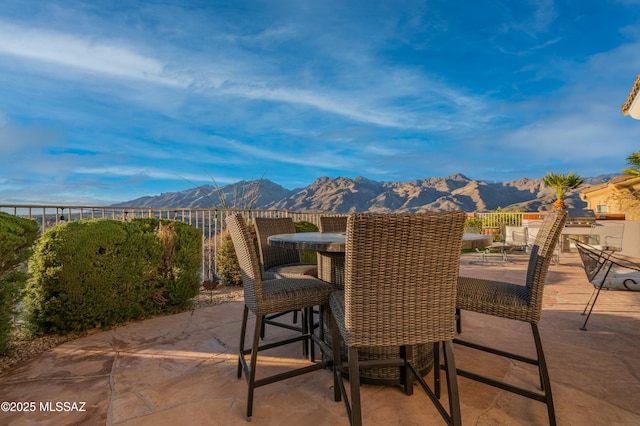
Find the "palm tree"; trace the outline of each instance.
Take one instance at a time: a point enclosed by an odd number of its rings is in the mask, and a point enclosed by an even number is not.
[[[634,152],[627,157],[627,162],[630,167],[622,170],[623,173],[630,175],[634,177],[640,177],[640,152]]]
[[[563,199],[564,195],[567,190],[575,189],[583,183],[583,177],[576,175],[572,172],[566,175],[560,174],[549,173],[543,178],[543,181],[547,186],[555,188],[557,199],[554,203],[554,210],[562,210],[566,207]]]

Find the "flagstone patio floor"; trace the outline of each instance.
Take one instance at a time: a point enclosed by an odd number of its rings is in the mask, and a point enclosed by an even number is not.
[[[98,425],[245,425],[246,381],[236,379],[236,352],[243,307],[242,302],[230,302],[169,316],[140,321],[65,343],[0,374],[0,402],[15,402],[10,408],[22,407],[22,411],[0,411],[0,425]],[[588,331],[579,330],[585,318],[581,313],[593,288],[587,281],[577,254],[562,254],[560,265],[551,265],[544,296],[544,306],[540,329],[550,371],[558,425],[640,425],[640,292],[603,291],[588,325]],[[323,370],[256,389],[252,425],[348,425],[344,404],[333,401],[332,377],[330,370]],[[459,386],[463,423],[470,425],[548,425],[547,411],[544,404],[460,377]],[[364,424],[376,425],[445,424],[426,395],[417,388],[412,396],[406,396],[400,387],[362,385]],[[529,324],[463,312],[463,336],[468,340],[490,342],[505,348],[515,348],[532,357],[534,350]],[[535,389],[539,379],[535,368],[512,361],[503,361],[464,347],[455,346],[456,366],[487,372],[493,376]],[[486,265],[472,264],[478,255],[465,254],[461,261],[461,273],[519,282],[525,279],[526,255],[512,255],[506,264]],[[298,343],[268,354],[259,364],[259,373],[306,363]],[[266,340],[292,332],[268,326]],[[426,377],[428,384],[433,380],[430,372]]]

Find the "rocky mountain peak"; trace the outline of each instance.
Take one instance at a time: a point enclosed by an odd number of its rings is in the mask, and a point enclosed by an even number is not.
[[[163,193],[157,196],[149,196],[117,204],[119,206],[152,207],[221,207],[220,196],[224,198],[227,207],[248,207],[238,203],[255,188],[259,188],[259,196],[252,208],[291,210],[296,211],[361,212],[367,211],[386,212],[402,211],[408,212],[437,211],[459,209],[469,212],[491,211],[500,207],[505,210],[535,211],[550,209],[555,199],[555,190],[546,186],[541,179],[524,178],[506,182],[493,182],[474,180],[458,173],[443,178],[433,177],[407,182],[379,182],[360,176],[354,178],[340,177],[335,178],[325,177],[316,178],[309,186],[291,191],[269,180],[243,181],[221,187],[206,185],[177,192]],[[567,192],[565,199],[568,208],[584,208],[587,204],[580,199],[580,192],[595,184],[604,182],[617,175],[607,175],[594,178],[585,178],[585,182],[579,189]]]

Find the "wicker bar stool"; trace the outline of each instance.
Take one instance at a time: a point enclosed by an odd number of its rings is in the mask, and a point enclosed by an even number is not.
[[[320,216],[320,232],[345,232],[347,223],[347,216]]]
[[[260,329],[264,316],[273,313],[294,310],[309,309],[315,306],[321,306],[321,317],[323,312],[323,307],[327,306],[329,294],[335,289],[329,284],[309,276],[288,277],[263,281],[253,241],[240,214],[227,217],[226,221],[242,273],[245,306],[243,315],[239,347],[237,376],[241,379],[243,371],[249,385],[246,416],[249,420],[252,415],[254,388],[331,366],[333,361],[323,355],[330,350],[320,337],[315,335],[311,326],[306,327],[306,333],[260,346],[259,343]],[[323,352],[322,361],[303,367],[266,377],[256,378],[256,370],[258,355],[260,351],[292,343],[302,341],[313,347],[314,342],[318,344]],[[245,349],[245,339],[249,310],[256,315],[256,324],[251,348]],[[249,362],[245,359],[246,354],[250,356]],[[313,350],[311,360],[313,361]]]
[[[460,310],[467,310],[508,319],[530,323],[538,358],[534,359],[509,352],[455,338],[454,343],[461,344],[469,347],[537,366],[539,371],[542,393],[535,392],[458,368],[458,375],[478,381],[545,403],[547,407],[550,424],[556,424],[550,381],[538,328],[541,315],[543,291],[549,266],[553,258],[555,249],[567,218],[566,211],[557,211],[546,214],[531,250],[525,285],[467,277],[459,277],[457,298],[458,318],[458,328],[460,329]]]
[[[296,250],[270,246],[268,242],[268,237],[278,234],[296,233],[293,219],[289,217],[277,218],[265,218],[257,217],[253,219],[257,237],[262,276],[264,280],[287,277],[297,277],[303,275],[317,277],[317,265],[300,261],[300,252]],[[304,332],[304,320],[302,327],[296,327],[277,319],[291,312],[279,312],[266,316],[259,335],[264,339],[266,324],[287,328]],[[293,311],[293,324],[297,324],[298,311]]]
[[[461,244],[466,213],[460,211],[439,213],[413,214],[387,214],[365,213],[350,215],[347,223],[345,285],[344,290],[331,293],[330,306],[334,318],[332,329],[334,361],[334,395],[336,402],[343,398],[352,424],[359,426],[362,422],[360,392],[360,369],[364,367],[399,367],[406,394],[412,395],[414,376],[448,424],[461,425],[459,401],[452,340],[455,334],[455,303]],[[414,365],[414,347],[425,344],[444,345],[449,399],[448,413]],[[359,359],[359,350],[372,347],[397,347],[396,357],[381,359]],[[351,403],[347,398],[343,375],[349,373]],[[347,362],[343,363],[339,342],[347,347]]]
[[[308,275],[317,277],[317,266],[314,264],[301,262],[300,256],[300,252],[297,250],[271,246],[268,243],[268,237],[278,234],[282,234],[295,233],[296,231],[293,219],[289,217],[277,218],[267,218],[255,217],[253,220],[255,226],[258,242],[259,253],[263,277],[265,279],[288,277],[293,277],[301,275]]]

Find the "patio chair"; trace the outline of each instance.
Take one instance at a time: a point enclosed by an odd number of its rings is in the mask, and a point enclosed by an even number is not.
[[[586,315],[585,321],[580,329],[585,332],[587,323],[600,293],[601,289],[619,290],[640,291],[640,265],[634,262],[614,256],[612,250],[603,250],[576,240],[573,241],[582,261],[587,278],[594,288],[588,301],[583,311],[582,315]]]
[[[564,210],[546,214],[530,253],[525,285],[467,277],[460,277],[458,281],[457,306],[459,312],[465,310],[530,323],[537,354],[536,359],[526,357],[510,352],[456,338],[453,343],[538,366],[543,394],[535,392],[458,368],[458,375],[500,388],[545,403],[547,407],[550,424],[555,425],[555,416],[549,376],[537,324],[541,316],[543,290],[550,263],[568,215]],[[458,314],[458,322],[462,318]]]
[[[304,334],[269,343],[259,346],[261,325],[265,315],[292,310],[310,310],[315,306],[321,306],[321,316],[328,303],[328,297],[334,289],[331,285],[310,276],[285,277],[276,279],[262,280],[260,268],[253,241],[240,214],[227,217],[226,221],[240,266],[243,281],[244,299],[245,303],[239,344],[237,377],[241,379],[243,371],[249,386],[248,392],[246,418],[250,419],[252,415],[254,390],[258,387],[331,366],[333,361],[323,354],[330,350],[322,340],[313,333],[314,328],[308,325]],[[266,377],[256,378],[257,357],[260,351],[301,341],[313,348],[316,342],[323,352],[322,361]],[[251,348],[245,350],[245,339],[249,310],[256,315],[255,326]],[[311,361],[315,360],[311,348]],[[250,356],[249,363],[245,357]],[[311,317],[307,314],[306,319]]]
[[[305,263],[300,261],[300,253],[298,250],[275,247],[268,244],[268,237],[278,234],[282,234],[295,233],[296,231],[293,219],[289,217],[277,218],[267,218],[257,217],[253,219],[257,236],[260,259],[262,278],[266,280],[270,279],[288,277],[294,277],[305,275],[317,277],[317,264]],[[291,312],[279,312],[265,317],[260,335],[264,339],[265,331],[264,324],[288,328],[292,328],[290,324],[279,321],[277,319]],[[298,312],[293,310],[293,323],[297,324]],[[294,328],[304,332],[304,322],[302,329]]]
[[[476,248],[476,251],[481,255],[478,261],[473,263],[489,265],[493,265],[497,263],[491,258],[493,257],[497,258],[502,263],[507,262],[507,255],[509,248],[506,242],[505,226],[502,226],[498,234],[498,240],[493,242],[488,246],[484,248]]]
[[[520,251],[525,252],[528,246],[528,231],[527,227],[519,226],[505,226],[505,243],[508,247],[509,252],[517,250]]]
[[[295,233],[296,231],[293,219],[289,217],[277,218],[267,218],[257,217],[253,219],[256,231],[258,242],[259,253],[262,270],[263,278],[267,279],[287,277],[293,277],[301,275],[309,275],[317,277],[317,265],[310,263],[302,263],[300,257],[300,252],[297,250],[271,246],[268,243],[268,237],[278,234],[282,234]]]
[[[347,216],[320,216],[320,232],[345,232],[347,223]]]
[[[330,305],[333,316],[332,333],[334,359],[335,401],[344,398],[351,425],[362,424],[360,392],[360,367],[401,367],[406,395],[412,395],[414,376],[448,424],[461,424],[458,392],[452,341],[455,334],[455,299],[463,228],[466,215],[462,210],[453,212],[413,214],[387,214],[365,213],[350,215],[347,226],[345,288],[330,295]],[[413,360],[414,345],[434,344],[434,349],[443,343],[449,396],[449,411],[446,410],[418,372]],[[398,347],[394,359],[359,359],[360,349]],[[351,401],[349,402],[342,375],[348,371]],[[346,346],[347,361],[343,364],[340,341]]]
[[[595,223],[591,226],[591,231],[587,241],[589,245],[597,249],[612,252],[618,252],[622,250],[622,244],[624,233],[624,223],[603,221]]]
[[[527,252],[530,252],[534,244],[537,237],[537,234],[539,230],[542,223],[541,221],[537,221],[533,222],[530,221],[530,223],[527,227]]]

